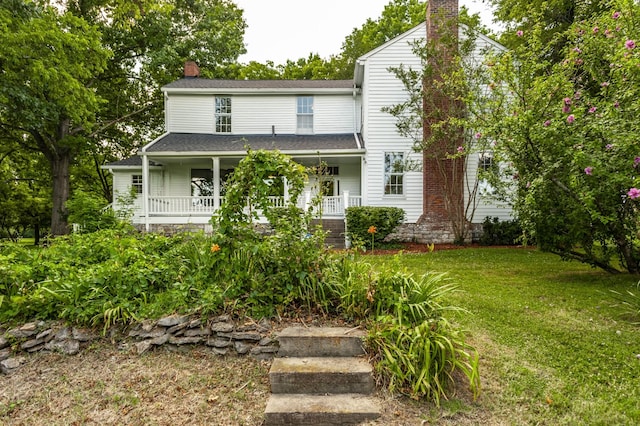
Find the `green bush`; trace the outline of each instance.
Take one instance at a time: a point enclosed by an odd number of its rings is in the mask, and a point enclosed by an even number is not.
[[[518,219],[512,220],[501,221],[496,217],[486,217],[482,223],[483,231],[482,235],[480,239],[480,244],[488,246],[495,245],[516,245],[523,235],[523,231]]]
[[[350,207],[346,209],[347,234],[352,242],[364,244],[367,248],[371,248],[373,239],[376,245],[382,243],[387,236],[399,225],[404,221],[405,213],[403,209],[395,207]],[[372,226],[375,227],[375,233],[368,232]]]
[[[104,199],[82,191],[76,191],[70,199],[66,203],[69,213],[68,219],[69,223],[78,224],[80,227],[80,232],[89,233],[102,229],[112,229],[118,226],[119,220],[111,209],[107,208],[108,204]]]

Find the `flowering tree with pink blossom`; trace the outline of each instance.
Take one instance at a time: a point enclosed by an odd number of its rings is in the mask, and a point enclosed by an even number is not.
[[[640,273],[640,91],[640,14],[640,5],[630,0],[613,1],[615,12],[608,11],[599,16],[573,24],[565,33],[557,35],[568,40],[561,62],[549,61],[548,45],[539,40],[544,28],[535,27],[518,35],[524,39],[523,45],[497,59],[493,70],[495,82],[493,90],[499,94],[487,108],[495,117],[483,132],[498,141],[497,148],[500,158],[512,166],[507,172],[516,188],[515,208],[528,233],[534,237],[542,249],[557,253],[565,258],[579,260],[612,272],[621,271]]]

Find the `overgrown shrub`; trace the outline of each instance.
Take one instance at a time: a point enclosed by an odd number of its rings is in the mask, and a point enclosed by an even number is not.
[[[482,235],[480,239],[480,244],[489,246],[494,245],[516,245],[523,235],[523,231],[518,219],[501,221],[496,217],[486,217],[482,223],[483,231]]]
[[[399,225],[404,221],[405,213],[403,209],[396,207],[377,207],[368,206],[364,207],[350,207],[346,209],[347,234],[351,241],[363,244],[368,248],[371,248],[373,239],[376,245],[382,243],[387,236]],[[375,233],[368,232],[372,226],[375,227]]]
[[[70,199],[66,203],[69,213],[68,219],[69,223],[78,224],[80,232],[89,233],[102,229],[112,229],[118,226],[119,221],[112,209],[107,208],[108,204],[104,199],[82,191],[76,191]]]

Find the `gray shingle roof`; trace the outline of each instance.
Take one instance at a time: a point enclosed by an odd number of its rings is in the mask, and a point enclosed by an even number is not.
[[[158,140],[146,150],[150,153],[193,152],[211,153],[220,152],[244,152],[249,147],[254,150],[263,149],[276,149],[282,151],[334,151],[359,149],[354,134],[304,135],[230,135],[171,133]],[[362,137],[358,135],[361,146],[363,146]]]
[[[136,155],[136,156],[131,157],[121,160],[105,164],[104,166],[137,167],[142,167],[142,158]],[[150,159],[149,164],[151,166],[162,166],[162,164],[154,161]]]
[[[354,80],[225,80],[213,79],[191,78],[184,78],[162,86],[166,89],[348,89],[353,88]]]

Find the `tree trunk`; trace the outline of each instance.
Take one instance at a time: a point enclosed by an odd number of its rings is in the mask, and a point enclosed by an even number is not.
[[[64,152],[59,152],[57,156],[51,160],[53,184],[53,191],[52,196],[53,206],[51,220],[51,232],[53,236],[64,235],[69,234],[69,227],[67,221],[67,213],[66,202],[69,198],[70,192],[70,174],[69,172],[71,160],[71,154],[70,150],[64,150]]]
[[[40,244],[40,224],[37,218],[36,217],[36,221],[34,223],[34,245],[37,246]]]

